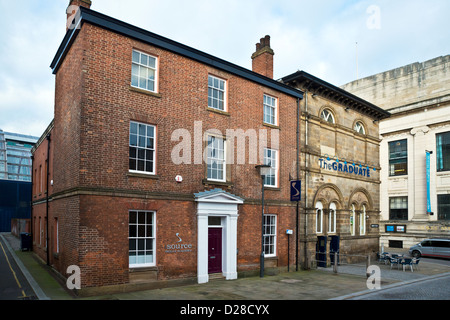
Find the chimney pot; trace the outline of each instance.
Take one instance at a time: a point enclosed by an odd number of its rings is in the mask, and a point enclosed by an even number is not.
[[[261,38],[259,43],[256,43],[256,50],[254,54],[253,52],[252,59],[252,71],[263,75],[270,78],[273,78],[273,57],[274,53],[270,46],[270,36],[266,35],[265,37]]]

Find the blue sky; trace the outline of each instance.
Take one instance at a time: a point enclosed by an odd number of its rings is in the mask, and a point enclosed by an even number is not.
[[[338,86],[362,77],[368,76],[412,63],[425,61],[440,56],[450,54],[450,1],[446,0],[390,0],[319,0],[313,1],[295,0],[162,0],[92,0],[92,9],[156,33],[226,60],[251,70],[251,56],[259,39],[267,34],[271,36],[271,46],[275,52],[274,77],[278,79],[300,69]],[[49,66],[65,33],[65,13],[69,0],[0,0],[0,130],[40,136],[53,118],[54,96],[54,79]]]

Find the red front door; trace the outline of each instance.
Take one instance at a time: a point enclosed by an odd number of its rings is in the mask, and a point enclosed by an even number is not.
[[[222,228],[209,228],[208,231],[208,273],[218,273],[222,272]]]

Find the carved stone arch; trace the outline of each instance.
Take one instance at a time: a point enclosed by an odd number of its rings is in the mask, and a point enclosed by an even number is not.
[[[355,188],[349,197],[348,208],[351,209],[352,204],[355,204],[355,208],[356,210],[360,210],[362,209],[362,205],[365,204],[366,206],[366,210],[372,210],[373,208],[373,201],[370,195],[367,191],[366,189],[362,188]]]
[[[319,201],[321,201],[324,207],[324,208],[328,208],[331,203],[334,202],[336,203],[337,210],[343,209],[343,198],[342,194],[340,190],[336,185],[332,184],[325,184],[321,186],[320,186],[317,191],[314,197],[314,205]]]

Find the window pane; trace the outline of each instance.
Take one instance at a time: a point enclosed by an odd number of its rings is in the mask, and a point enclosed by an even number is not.
[[[153,57],[149,56],[148,59],[148,66],[152,68],[156,68],[156,59]]]
[[[146,167],[145,171],[148,172],[153,172],[153,162],[151,161],[146,161]]]
[[[147,89],[150,91],[155,91],[155,87],[154,82],[155,81],[149,80],[147,82]]]
[[[132,76],[137,76],[135,77],[139,76],[139,66],[136,64],[132,64]]]
[[[145,149],[139,148],[138,150],[137,148],[138,154],[138,159],[144,160],[145,158]]]
[[[137,248],[140,252],[141,251],[145,249],[145,240],[141,239],[138,239],[137,242],[137,246],[138,244]],[[143,253],[139,253],[137,254],[141,254]]]
[[[129,242],[129,250],[131,251],[135,251],[136,249],[136,240],[134,239],[130,239]]]
[[[213,226],[220,226],[221,224],[221,217],[217,217],[212,216],[208,217],[208,225]]]
[[[137,217],[137,223],[142,224],[144,224],[146,220],[145,217],[146,213],[144,212],[138,212]]]
[[[129,157],[135,159],[137,155],[137,151],[135,147],[130,147],[129,150]]]
[[[148,64],[148,56],[144,54],[141,54],[141,59],[140,63],[143,65],[147,66]]]
[[[143,136],[139,136],[138,142],[138,146],[142,148],[145,148],[146,146],[145,135]]]
[[[446,194],[444,195],[438,195],[438,220],[450,220],[450,194]]]
[[[155,71],[150,69],[148,71],[148,79],[150,80],[154,80],[155,78]]]
[[[139,83],[138,76],[133,75],[132,77],[132,81],[131,82],[132,86],[138,87]]]
[[[390,176],[403,175],[407,175],[407,139],[404,140],[389,142],[389,172]]]
[[[437,161],[437,170],[440,171],[449,171],[450,169],[450,132],[445,132],[447,133],[437,134],[436,137]]]
[[[137,223],[137,213],[134,211],[133,211],[129,213],[129,223],[133,223],[133,224]]]
[[[136,160],[134,159],[130,159],[129,162],[129,169],[132,170],[136,170],[137,168],[136,164]]]
[[[133,50],[132,57],[132,61],[136,63],[139,63],[140,61],[140,53],[136,51]]]
[[[393,197],[395,198],[390,198],[390,220],[408,220],[408,214],[407,197]]]
[[[133,134],[130,134],[130,145],[133,146],[137,146],[137,135]]]

